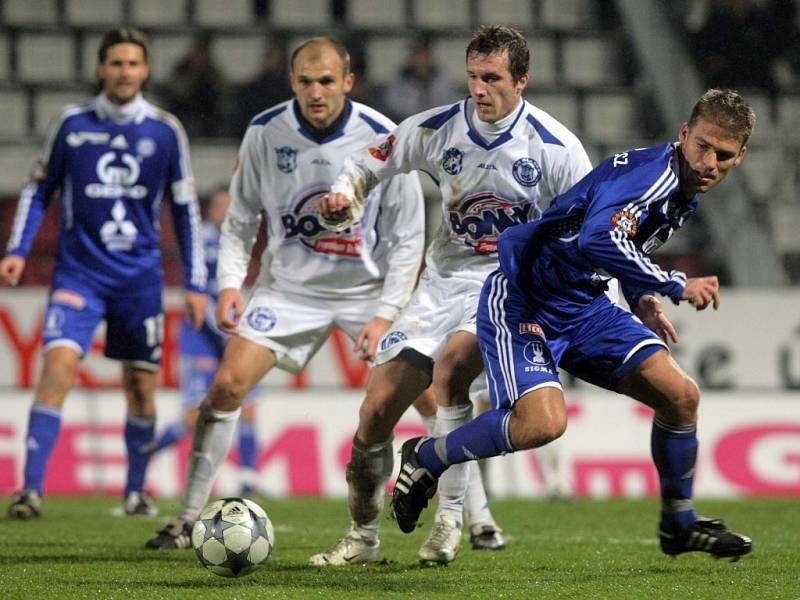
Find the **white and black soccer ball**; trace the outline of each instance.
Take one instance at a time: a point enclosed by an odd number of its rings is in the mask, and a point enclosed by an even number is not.
[[[198,558],[202,565],[215,574],[228,577],[239,577],[251,573],[260,567],[269,557],[273,549],[274,537],[273,526],[265,511],[257,504],[249,499],[237,498],[225,498],[211,503],[202,511],[192,531],[192,543]]]

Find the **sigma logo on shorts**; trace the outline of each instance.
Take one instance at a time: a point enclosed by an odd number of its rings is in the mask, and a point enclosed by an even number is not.
[[[272,329],[276,325],[277,318],[274,312],[270,308],[261,306],[254,309],[247,315],[247,324],[255,330],[261,332],[266,332]]]
[[[542,341],[534,340],[525,345],[523,352],[523,356],[530,366],[525,367],[525,372],[543,372],[552,373],[551,363],[548,349]]]
[[[517,160],[513,165],[512,170],[512,174],[515,180],[521,185],[527,187],[532,187],[539,183],[542,176],[542,169],[534,159],[525,157]]]
[[[522,335],[528,334],[538,336],[544,339],[546,339],[542,328],[538,324],[532,323],[519,323],[519,333]]]
[[[380,349],[385,350],[394,345],[408,339],[404,333],[400,331],[392,331],[385,335],[380,344]]]
[[[478,192],[467,197],[456,207],[451,207],[447,214],[451,239],[470,246],[481,255],[496,252],[497,239],[501,232],[514,225],[526,223],[539,217],[541,213],[536,200],[516,202],[498,198],[491,192]]]
[[[379,146],[367,148],[372,157],[378,160],[385,162],[392,153],[396,137],[391,133]]]
[[[349,257],[353,258],[360,257],[361,247],[361,225],[355,225],[340,232],[333,232],[327,229],[319,221],[318,200],[330,190],[326,187],[316,187],[302,192],[297,199],[281,216],[286,241],[297,241],[307,248],[316,253]]]
[[[44,337],[58,337],[62,335],[62,329],[65,319],[65,314],[63,308],[56,306],[51,306],[49,309],[45,318],[44,329]]]
[[[134,199],[144,199],[147,195],[147,188],[143,185],[137,184],[141,171],[140,162],[132,155],[126,152],[109,151],[102,154],[98,160],[96,167],[96,172],[99,182],[89,183],[85,189],[86,196],[90,198],[115,198],[124,197]]]
[[[284,146],[276,148],[277,160],[277,166],[280,171],[284,173],[291,173],[297,168],[297,157],[298,151],[291,147]]]
[[[615,212],[610,219],[613,227],[624,234],[629,238],[635,237],[638,229],[638,221],[636,216],[631,210],[623,209]]]
[[[463,165],[463,152],[457,148],[452,147],[443,150],[442,167],[447,174],[451,175],[457,175],[462,171]]]

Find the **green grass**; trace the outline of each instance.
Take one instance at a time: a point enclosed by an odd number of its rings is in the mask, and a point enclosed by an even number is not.
[[[383,522],[382,544],[387,564],[369,566],[320,569],[306,565],[307,558],[335,541],[347,526],[344,500],[291,499],[261,501],[276,527],[276,549],[265,567],[248,577],[227,580],[203,570],[192,551],[147,551],[143,545],[163,519],[126,519],[109,515],[117,501],[109,498],[71,499],[47,498],[42,519],[30,522],[0,521],[0,595],[3,599],[92,598],[203,599],[323,598],[327,600],[366,598],[494,598],[689,599],[800,599],[800,503],[795,499],[779,500],[703,501],[698,504],[704,515],[724,517],[730,526],[753,537],[755,552],[735,564],[696,553],[672,559],[660,554],[654,533],[658,504],[655,500],[554,503],[514,500],[493,502],[494,513],[507,532],[508,548],[501,552],[472,552],[466,539],[456,562],[448,567],[429,568],[418,565],[415,555],[428,527],[411,535],[402,535],[391,520]],[[177,511],[177,501],[163,501],[160,506],[166,515]]]

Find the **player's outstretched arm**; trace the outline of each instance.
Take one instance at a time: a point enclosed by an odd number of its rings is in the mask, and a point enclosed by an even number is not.
[[[15,255],[9,255],[0,260],[0,285],[16,286],[20,279],[25,268],[26,260],[19,256]]]
[[[640,297],[638,304],[634,312],[637,317],[650,329],[666,342],[672,341],[674,343],[678,343],[678,336],[676,330],[663,311],[661,302],[653,295],[646,294]]]
[[[681,299],[686,300],[698,310],[705,310],[711,303],[716,311],[720,305],[719,282],[717,276],[704,276],[706,277],[688,278]]]
[[[359,353],[359,359],[366,361],[372,361],[376,355],[378,343],[391,326],[392,321],[376,316],[369,320],[362,328],[358,335],[354,345],[354,351]]]
[[[208,296],[204,293],[187,291],[185,297],[185,315],[187,320],[194,329],[199,330],[203,323],[208,302]]]
[[[236,288],[225,288],[220,291],[217,300],[215,315],[218,327],[224,332],[228,334],[235,334],[244,308],[244,299],[240,290]]]

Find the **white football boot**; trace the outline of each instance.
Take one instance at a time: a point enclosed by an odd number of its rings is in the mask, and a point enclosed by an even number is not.
[[[340,566],[354,564],[378,563],[382,561],[379,550],[379,540],[371,541],[365,539],[358,533],[351,529],[345,536],[324,552],[312,556],[309,560],[309,564],[313,566]]]
[[[453,519],[443,515],[441,518],[436,520],[427,539],[420,548],[418,555],[421,563],[449,564],[454,561],[459,549],[461,541],[461,525]]]

